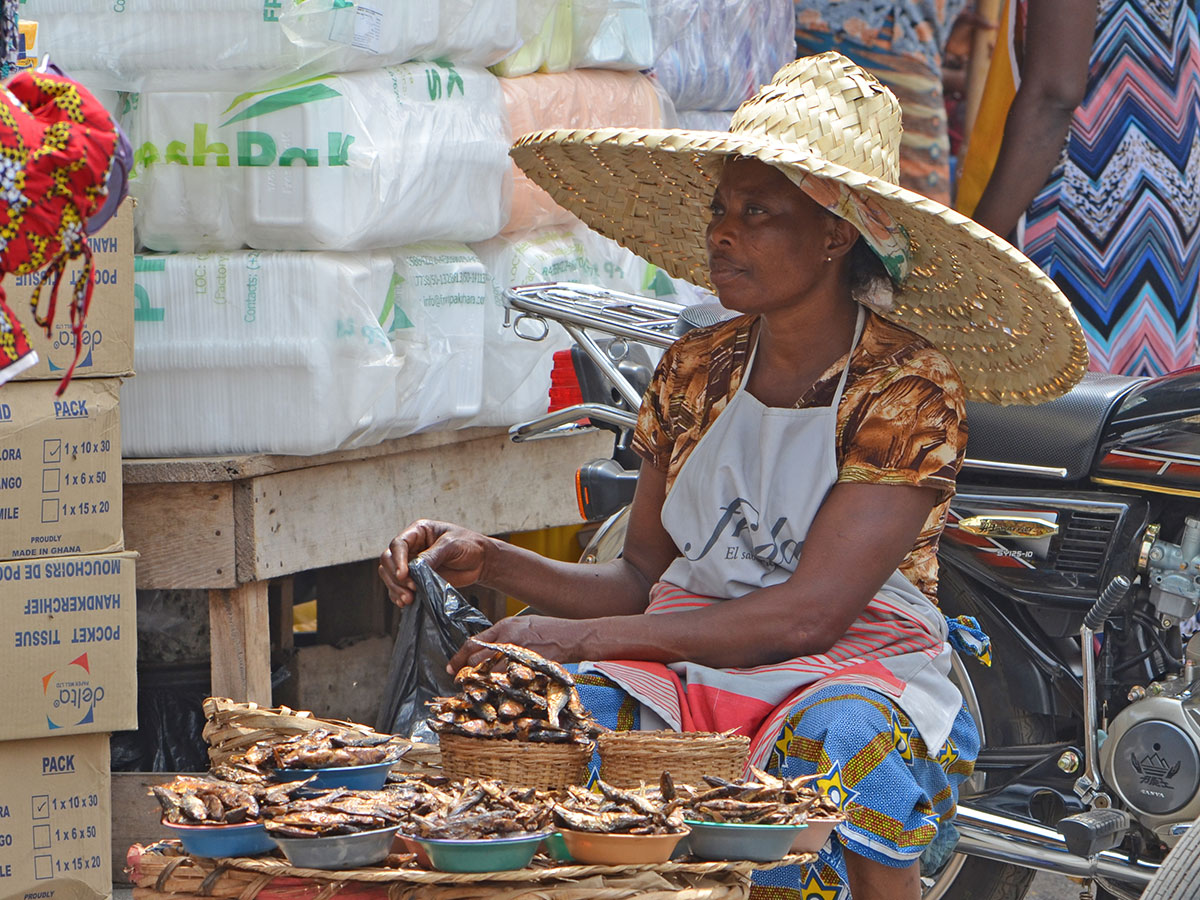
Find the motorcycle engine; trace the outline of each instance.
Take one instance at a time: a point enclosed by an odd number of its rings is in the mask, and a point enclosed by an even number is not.
[[[1115,791],[1140,822],[1168,845],[1175,845],[1180,834],[1172,834],[1172,826],[1192,822],[1200,813],[1200,680],[1189,683],[1183,678],[1169,676],[1162,682],[1152,684],[1144,697],[1133,701],[1112,719],[1100,749],[1100,767],[1105,783]]]

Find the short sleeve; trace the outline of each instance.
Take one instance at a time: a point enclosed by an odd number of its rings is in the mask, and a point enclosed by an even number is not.
[[[839,482],[899,484],[936,488],[940,504],[952,497],[965,450],[967,436],[963,387],[955,369],[941,353],[928,347],[918,350],[897,365],[872,372],[856,384],[853,394],[848,390],[844,403],[853,405],[841,417]]]
[[[656,469],[664,473],[668,473],[674,445],[674,440],[664,414],[668,407],[670,373],[674,367],[673,359],[675,355],[671,347],[666,353],[656,369],[642,400],[632,441],[632,449]]]

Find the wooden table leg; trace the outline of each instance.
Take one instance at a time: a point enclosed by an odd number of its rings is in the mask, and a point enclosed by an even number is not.
[[[209,591],[210,623],[211,689],[213,695],[241,701],[252,701],[265,706],[272,706],[270,655],[270,628],[268,602],[268,581],[245,583],[232,590],[215,589]]]

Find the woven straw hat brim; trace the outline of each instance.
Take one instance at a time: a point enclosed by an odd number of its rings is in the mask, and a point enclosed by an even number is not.
[[[521,137],[510,152],[517,164],[558,202],[590,226],[678,278],[710,288],[705,240],[710,203],[725,159],[742,155],[840,182],[868,195],[909,232],[914,266],[886,317],[929,339],[957,367],[969,398],[1003,405],[1040,403],[1061,396],[1077,383],[1087,369],[1088,355],[1083,334],[1071,305],[1052,280],[1010,244],[959,213],[911,191],[754,134],[673,130],[602,129],[540,131]]]

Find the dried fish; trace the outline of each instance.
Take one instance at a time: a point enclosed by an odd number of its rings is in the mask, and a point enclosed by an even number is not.
[[[517,645],[482,642],[482,646],[495,651],[481,663],[461,668],[454,679],[463,692],[454,697],[438,697],[428,703],[431,713],[429,725],[436,732],[479,737],[504,738],[541,743],[589,743],[602,729],[587,712],[580,701],[571,675],[559,664]]]
[[[158,801],[162,808],[164,821],[175,824],[236,824],[257,818],[259,814],[259,804],[256,797],[250,792],[237,785],[212,779],[189,776],[177,776],[172,782],[152,786],[150,792]]]
[[[677,798],[665,798],[660,789],[622,790],[597,779],[598,794],[578,787],[567,788],[567,797],[554,804],[553,810],[555,821],[568,829],[598,833],[619,834],[654,834],[677,833],[685,829]]]
[[[702,821],[747,824],[800,824],[810,815],[842,815],[832,800],[809,785],[819,776],[805,776],[789,779],[776,776],[751,766],[749,778],[732,781],[704,775],[704,781],[710,786],[708,790],[699,791],[689,786],[678,786],[687,818]]]

